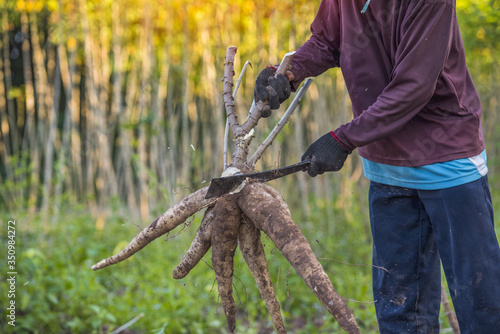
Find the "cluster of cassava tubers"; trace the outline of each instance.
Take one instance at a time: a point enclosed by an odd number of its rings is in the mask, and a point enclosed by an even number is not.
[[[205,200],[208,187],[195,191],[170,208],[143,230],[119,253],[101,261],[91,268],[95,270],[120,262],[133,255],[155,239],[167,233],[183,223],[192,215],[206,208],[202,221],[190,248],[174,271],[173,276],[177,279],[185,277],[199,262],[208,251],[212,247],[212,263],[217,281],[220,298],[226,317],[229,332],[233,333],[236,327],[236,306],[232,295],[233,265],[234,254],[238,245],[261,293],[278,333],[287,333],[285,328],[268,269],[265,253],[261,240],[261,232],[265,233],[273,242],[308,286],[347,333],[361,333],[351,310],[335,290],[329,278],[313,252],[309,243],[291,217],[290,210],[279,192],[273,188],[261,183],[248,180],[246,184],[239,192]],[[239,125],[234,108],[233,85],[235,47],[230,47],[227,51],[225,66],[224,87],[223,95],[229,122],[236,140],[232,161],[232,166],[244,172],[250,172],[260,156],[254,156],[247,162],[248,146],[253,136],[248,135],[256,125],[261,116],[262,106],[257,105],[243,125]],[[278,71],[287,71],[287,63],[283,62]],[[261,154],[266,148],[261,146],[257,151]],[[302,98],[299,91],[295,100]],[[269,145],[273,138],[265,140]]]

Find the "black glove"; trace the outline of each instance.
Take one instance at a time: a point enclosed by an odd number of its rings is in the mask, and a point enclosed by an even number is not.
[[[303,160],[307,159],[311,159],[311,162],[307,169],[308,174],[312,177],[314,177],[319,174],[329,171],[337,171],[341,169],[347,157],[352,151],[337,140],[332,131],[324,135],[314,142],[309,147],[303,155],[301,159]]]
[[[269,101],[269,105],[265,106],[262,111],[262,117],[268,117],[271,115],[271,111],[279,108],[281,103],[285,101],[291,95],[291,89],[289,80],[287,76],[280,74],[274,76],[277,69],[273,67],[267,67],[257,76],[254,93],[255,101]]]

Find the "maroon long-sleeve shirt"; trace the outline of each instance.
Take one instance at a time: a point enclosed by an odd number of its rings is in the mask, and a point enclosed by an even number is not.
[[[311,26],[312,37],[297,50],[292,66],[295,88],[305,77],[316,76],[333,67],[340,66],[352,102],[353,120],[333,131],[343,143],[351,148],[358,147],[360,156],[375,162],[403,166],[418,166],[477,155],[485,148],[480,120],[481,110],[480,101],[466,65],[464,48],[456,16],[455,0],[372,0],[366,13],[360,13],[367,0],[322,0],[318,13]]]

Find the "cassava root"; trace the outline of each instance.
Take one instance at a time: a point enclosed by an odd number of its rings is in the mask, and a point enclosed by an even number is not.
[[[120,262],[128,258],[139,251],[155,239],[167,233],[186,221],[185,220],[212,202],[210,199],[204,199],[209,187],[205,187],[187,196],[178,203],[170,208],[164,213],[145,228],[119,253],[101,261],[91,267],[95,271],[103,268]]]
[[[202,220],[196,236],[191,245],[191,246],[184,256],[180,263],[175,269],[173,273],[173,279],[179,279],[184,278],[199,262],[211,247],[212,229],[214,217],[213,207],[207,209]]]
[[[291,217],[289,213],[288,207],[282,198],[277,196],[275,190],[268,186],[260,183],[255,182],[247,185],[241,192],[238,203],[241,210],[254,222],[258,228],[268,235],[296,271],[327,309],[336,319],[343,329],[350,333],[361,333],[353,314],[345,302],[337,293],[323,268],[312,251],[309,243]]]
[[[333,287],[330,280],[314,254],[307,240],[291,217],[290,210],[279,192],[273,188],[258,182],[247,182],[246,186],[237,194],[227,195],[217,199],[214,206],[207,208],[194,241],[188,251],[174,271],[174,278],[184,278],[212,246],[212,262],[218,285],[219,294],[226,318],[229,333],[233,333],[236,327],[236,307],[232,294],[233,259],[238,242],[244,258],[255,280],[272,318],[273,323],[279,334],[286,333],[278,302],[276,298],[270,277],[260,236],[261,230],[271,239],[303,280],[347,333],[358,334],[360,331],[352,312]],[[155,239],[180,225],[190,216],[206,206],[214,204],[204,199],[207,189],[202,188],[172,207],[137,235],[124,250],[92,267],[95,270],[123,261]]]
[[[257,229],[255,225],[249,218],[242,214],[242,219],[239,234],[239,246],[244,259],[248,266],[257,284],[258,288],[270,314],[274,325],[278,333],[282,334],[286,333],[280,309],[280,304],[276,298],[275,293],[268,268],[264,250],[261,240],[261,232]]]
[[[213,226],[212,241],[213,252],[212,253],[212,262],[218,285],[219,294],[226,317],[228,329],[230,333],[234,332],[236,325],[236,308],[232,293],[233,261],[235,252],[237,245],[241,213],[235,201],[225,197],[217,201],[214,208],[214,215],[218,218]]]

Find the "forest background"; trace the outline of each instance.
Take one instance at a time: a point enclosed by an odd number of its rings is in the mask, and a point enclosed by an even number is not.
[[[3,0],[0,4],[0,207],[2,247],[7,244],[7,220],[16,220],[16,240],[18,276],[16,333],[106,333],[132,319],[138,320],[127,329],[135,333],[214,333],[223,332],[224,324],[208,255],[203,268],[196,268],[188,278],[174,282],[170,274],[192,239],[198,217],[180,234],[164,243],[157,241],[125,263],[94,273],[89,266],[119,249],[153,219],[184,196],[206,184],[222,172],[225,114],[221,93],[226,47],[238,45],[235,67],[238,75],[246,61],[253,63],[244,76],[235,102],[241,120],[250,109],[256,75],[267,65],[279,63],[280,56],[305,42],[320,1],[298,0],[265,1],[129,0]],[[360,160],[354,152],[340,173],[328,173],[313,179],[302,173],[270,183],[282,192],[294,216],[341,295],[349,301],[365,333],[377,332],[371,290],[371,241],[366,199],[368,181],[363,177]],[[457,0],[457,11],[471,73],[482,100],[484,132],[487,144],[489,177],[496,212],[500,209],[499,125],[500,0]],[[290,122],[257,166],[258,171],[295,163],[313,140],[351,118],[350,101],[339,69],[333,69],[316,78]],[[287,326],[295,333],[334,333],[336,324],[272,246],[267,244],[268,258]],[[272,327],[248,271],[240,262],[236,270],[241,333],[267,333]],[[259,124],[254,143],[259,144],[275,125],[288,103]],[[13,331],[1,317],[1,331]],[[2,258],[1,273],[7,272],[7,261]],[[1,306],[9,302],[2,288]],[[442,316],[444,332],[448,321]]]

